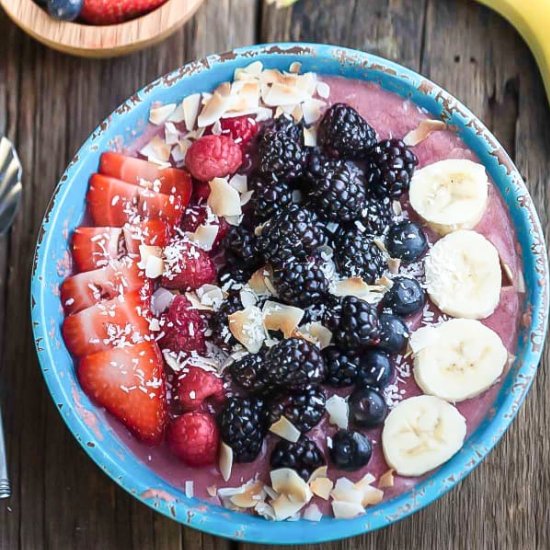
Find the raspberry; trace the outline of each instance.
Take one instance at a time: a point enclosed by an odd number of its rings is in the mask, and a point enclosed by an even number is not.
[[[199,204],[205,202],[208,198],[210,194],[210,187],[208,183],[203,181],[193,180],[193,200]]]
[[[193,309],[191,304],[187,298],[182,295],[178,295],[173,300],[168,310],[160,317],[160,323],[163,336],[158,341],[160,347],[175,353],[183,352],[188,353],[195,351],[200,353],[204,353],[206,349],[204,336],[205,326],[204,321],[196,309]]]
[[[220,437],[218,428],[214,419],[210,414],[199,412],[188,412],[177,418],[167,427],[166,438],[168,446],[171,452],[187,464],[191,466],[202,466],[212,464],[216,462]]]
[[[214,373],[195,366],[190,366],[181,374],[178,377],[177,393],[180,405],[184,411],[190,411],[200,408],[205,400],[210,399],[217,403],[223,402],[225,398],[225,393],[222,379]]]
[[[229,136],[221,135],[206,135],[194,142],[188,150],[186,157],[186,167],[195,178],[201,181],[209,181],[216,177],[225,177],[237,171],[242,162],[242,152],[240,147]]]
[[[259,129],[258,125],[254,119],[248,116],[242,116],[240,117],[221,119],[220,123],[222,130],[222,135],[227,135],[233,139],[233,141],[243,148],[247,145],[250,140],[255,136]]]
[[[194,205],[187,208],[180,224],[182,231],[194,233],[199,226],[204,224],[218,226],[218,232],[215,240],[212,246],[212,250],[215,250],[228,233],[230,227],[225,219],[213,215],[205,205]]]
[[[195,245],[180,238],[176,238],[164,250],[165,261],[164,264],[164,273],[161,282],[161,286],[168,289],[175,290],[189,290],[197,288],[205,284],[215,282],[217,275],[216,268],[212,260],[205,251],[199,248]]]

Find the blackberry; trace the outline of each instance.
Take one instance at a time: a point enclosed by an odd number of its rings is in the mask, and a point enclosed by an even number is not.
[[[243,309],[239,290],[231,290],[219,309],[210,316],[209,323],[209,327],[212,333],[211,339],[214,344],[223,349],[228,350],[238,343],[229,330],[228,316]]]
[[[352,296],[347,296],[342,300],[340,304],[325,314],[324,324],[332,331],[336,343],[347,349],[365,348],[369,346],[377,344],[380,338],[380,333],[379,322],[377,312],[374,306],[359,298]]]
[[[293,194],[292,190],[288,184],[282,181],[268,181],[257,179],[252,182],[251,187],[254,193],[250,202],[255,217],[260,221],[264,221],[270,218],[284,208],[288,206],[292,203]]]
[[[259,159],[259,169],[263,174],[272,176],[278,179],[291,179],[299,177],[303,172],[306,156],[303,148],[300,143],[292,139],[286,132],[280,131],[273,131],[264,133],[260,141],[258,149]]]
[[[262,391],[265,387],[265,371],[264,367],[265,353],[261,352],[254,354],[248,354],[238,361],[231,364],[228,369],[234,383],[243,389],[250,391]]]
[[[317,256],[311,256],[303,259],[290,258],[283,262],[274,264],[273,269],[273,283],[281,300],[289,304],[304,307],[312,304],[321,302],[329,289],[329,282],[323,269],[323,262],[321,258]]]
[[[309,386],[303,390],[290,393],[286,392],[274,398],[269,404],[268,411],[269,425],[274,423],[284,416],[301,432],[304,433],[310,430],[319,423],[323,416],[325,411],[326,398],[325,394],[321,388],[314,386]]]
[[[340,103],[332,105],[325,113],[318,130],[318,140],[324,151],[331,157],[347,159],[360,159],[365,157],[370,149],[376,144],[376,134],[374,130],[355,109],[348,105]]]
[[[240,463],[245,462],[252,462],[258,455],[262,447],[264,437],[266,433],[266,422],[264,404],[261,399],[250,397],[251,398],[230,397],[218,418],[221,437],[226,444],[232,448],[235,461]]]
[[[325,460],[322,452],[313,441],[303,436],[295,443],[286,440],[282,440],[277,443],[272,452],[270,459],[270,464],[273,469],[284,468],[290,468],[295,470],[306,482],[314,470],[325,464]]]
[[[242,288],[242,286],[248,282],[253,272],[253,270],[242,265],[242,261],[232,255],[227,258],[227,263],[218,273],[218,277],[219,285],[225,290],[229,290],[232,288]]]
[[[398,198],[409,189],[411,178],[418,163],[418,159],[411,149],[398,139],[389,139],[380,142],[373,147],[369,153],[366,170],[367,178],[367,185],[377,196],[381,197],[388,196],[394,198]]]
[[[362,277],[369,284],[374,284],[377,279],[381,277],[385,270],[386,263],[383,255],[381,251],[374,241],[373,236],[362,232],[357,226],[350,229],[342,229],[336,236],[334,240],[334,255],[337,266],[340,272],[345,276],[351,277],[356,276]]]
[[[318,180],[324,177],[329,173],[344,165],[344,161],[328,157],[321,152],[318,148],[315,148],[310,150],[304,175],[313,187]]]
[[[335,346],[330,346],[324,349],[322,353],[325,361],[327,372],[326,384],[335,387],[344,387],[353,385],[357,377],[359,369],[359,358],[356,352],[351,350],[345,350]]]
[[[361,211],[360,221],[365,227],[367,233],[375,235],[383,235],[391,224],[393,220],[394,213],[392,204],[392,200],[388,197],[378,197],[367,191],[365,208]]]
[[[302,389],[311,384],[321,383],[325,377],[326,369],[320,350],[314,344],[299,338],[289,338],[282,341],[269,349],[265,358],[268,384],[274,388],[284,388],[289,391]]]
[[[224,240],[226,250],[244,262],[248,266],[258,266],[263,263],[263,259],[258,247],[258,241],[256,235],[249,229],[242,225],[237,226],[232,226]]]
[[[271,124],[266,124],[263,134],[271,132],[282,132],[295,142],[302,143],[303,133],[303,128],[301,124],[297,124],[292,117],[286,114],[283,114],[272,120]]]
[[[264,257],[268,261],[272,259],[279,262],[287,259],[292,256],[303,258],[326,242],[326,236],[316,214],[296,204],[292,204],[275,215],[263,226],[261,234],[258,240],[259,247]]]
[[[358,219],[367,205],[366,195],[363,176],[359,169],[349,164],[342,164],[331,169],[325,169],[323,175],[317,181],[312,193],[315,198],[316,209],[322,217],[329,221],[340,222],[345,222]]]

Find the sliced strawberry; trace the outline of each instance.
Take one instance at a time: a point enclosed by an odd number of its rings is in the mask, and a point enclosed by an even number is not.
[[[66,346],[73,355],[79,357],[114,347],[122,347],[141,342],[149,336],[148,303],[140,291],[134,291],[107,301],[98,303],[75,314],[67,316],[64,321],[62,331]]]
[[[161,220],[151,220],[135,224],[128,224],[124,226],[124,237],[127,251],[129,255],[139,255],[139,246],[144,245],[164,247],[168,243],[170,236],[170,229],[168,225]]]
[[[117,179],[99,174],[94,174],[91,179],[87,197],[89,211],[95,225],[102,226],[122,227],[127,222],[134,223],[154,219],[161,219],[173,226],[178,223],[183,211],[181,200],[177,197],[155,192],[151,190],[127,183]]]
[[[119,295],[141,289],[146,285],[147,280],[143,271],[138,267],[137,263],[127,258],[120,260],[113,260],[105,267],[91,271],[82,272],[65,279],[60,288],[61,300],[67,314],[76,313],[104,300],[109,300]]]
[[[83,389],[87,395],[119,420],[142,441],[152,444],[158,444],[162,439],[167,419],[166,394],[162,357],[157,345],[152,342],[143,342],[129,347],[107,350],[85,356],[78,363],[78,378]]]
[[[72,236],[71,247],[73,259],[76,270],[80,272],[93,270],[107,265],[110,260],[117,259],[122,256],[121,243],[122,230],[120,228],[104,227],[80,227],[75,230]]]
[[[190,175],[184,170],[173,168],[162,168],[155,164],[145,160],[112,152],[102,153],[100,164],[100,173],[133,184],[151,188],[158,192],[169,195],[174,194],[180,197],[183,208],[187,205],[190,199],[192,191],[192,183]]]

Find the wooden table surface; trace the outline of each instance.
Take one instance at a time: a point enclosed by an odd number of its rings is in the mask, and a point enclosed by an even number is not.
[[[25,170],[23,209],[9,237],[0,242],[0,344],[1,348],[0,393],[4,415],[13,491],[12,499],[0,502],[0,549],[56,549],[252,549],[258,546],[228,542],[181,526],[157,514],[115,486],[84,453],[68,431],[50,399],[37,364],[29,320],[29,280],[31,259],[40,222],[52,191],[69,160],[94,127],[132,92],[164,73],[200,56],[255,42],[295,40],[335,43],[377,53],[425,74],[462,100],[485,122],[510,153],[526,179],[545,226],[547,242],[550,230],[550,114],[539,74],[528,49],[511,26],[490,11],[468,0],[301,0],[293,9],[277,11],[258,0],[208,0],[187,26],[162,45],[129,57],[105,61],[75,59],[47,50],[23,34],[0,13],[0,131],[16,142]],[[547,345],[545,360],[527,400],[509,431],[489,457],[472,475],[432,506],[384,530],[324,547],[332,549],[376,549],[387,548],[550,549],[550,461],[549,352]]]

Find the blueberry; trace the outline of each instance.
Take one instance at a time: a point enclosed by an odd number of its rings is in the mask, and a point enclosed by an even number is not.
[[[363,387],[355,390],[350,396],[349,401],[350,420],[360,426],[371,428],[380,425],[386,417],[388,410],[387,404],[380,392],[373,388],[369,387]]]
[[[83,0],[47,0],[47,10],[50,15],[55,18],[66,21],[73,21],[79,16],[83,5]]]
[[[334,436],[332,440],[332,446],[330,449],[330,455],[332,460],[336,466],[344,470],[353,471],[361,468],[369,462],[372,452],[372,446],[370,440],[364,435],[358,432],[343,430],[339,430]]]
[[[404,351],[409,337],[409,331],[407,325],[398,317],[392,314],[382,313],[379,317],[379,328],[380,340],[377,347],[391,354],[396,354]]]
[[[382,306],[390,309],[395,314],[401,316],[408,316],[420,310],[424,306],[425,300],[425,293],[418,281],[407,277],[397,277],[393,279],[393,285],[390,290],[386,293],[382,302]]]
[[[389,355],[383,351],[375,348],[370,348],[361,354],[360,361],[360,366],[356,381],[360,384],[382,388],[388,384],[393,376],[393,370]]]
[[[428,245],[427,239],[420,225],[409,221],[404,221],[390,226],[387,238],[387,247],[388,251],[393,258],[398,258],[406,262],[412,262],[420,258],[427,251]]]

